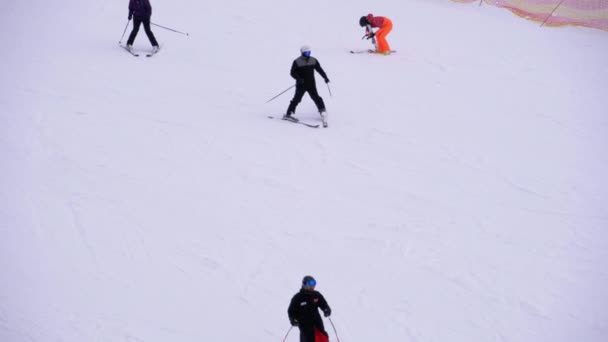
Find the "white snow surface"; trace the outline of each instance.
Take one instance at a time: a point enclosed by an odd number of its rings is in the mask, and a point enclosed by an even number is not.
[[[187,36],[152,27],[163,49],[153,58],[131,56],[117,46],[127,20],[127,1],[81,1],[3,0],[0,4],[0,231],[0,342],[107,342],[282,341],[290,326],[285,311],[303,276],[311,273],[333,310],[332,324],[324,319],[331,341],[349,342],[471,342],[608,341],[608,33],[576,27],[542,28],[498,8],[434,0],[338,1],[153,0],[153,22],[191,34]],[[328,107],[329,128],[314,129],[266,117],[285,113],[293,89],[270,103],[264,102],[293,84],[288,71],[302,44],[308,44],[328,74],[333,97],[318,75],[317,86]],[[390,17],[395,25],[388,42],[399,52],[390,56],[350,54],[348,50],[369,48],[357,20],[369,12]],[[295,115],[306,122],[320,122],[312,101],[306,95]],[[143,53],[151,48],[142,28],[134,46]],[[298,341],[298,330],[292,330],[286,341]]]

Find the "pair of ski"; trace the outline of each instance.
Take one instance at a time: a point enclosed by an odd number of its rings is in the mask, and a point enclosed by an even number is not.
[[[369,53],[376,53],[375,50],[369,49],[365,50],[350,50],[350,53],[354,54]],[[395,53],[398,51],[394,50],[391,50],[390,53]]]
[[[277,119],[282,120],[293,123],[298,124],[299,124],[312,128],[318,128],[321,126],[318,124],[312,124],[300,121],[295,121],[287,119],[285,119],[282,117],[268,116],[268,118],[273,119]],[[327,128],[328,126],[326,119],[324,119],[323,122],[323,127]]]
[[[129,49],[125,46],[124,45],[120,45],[121,47],[133,56],[135,57],[139,57],[140,55],[137,53]],[[157,50],[153,50],[145,55],[147,56],[145,57],[151,57],[153,56],[160,51],[159,49]]]

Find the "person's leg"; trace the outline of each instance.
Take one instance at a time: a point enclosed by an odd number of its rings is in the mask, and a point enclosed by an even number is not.
[[[315,328],[315,342],[329,342],[328,336],[326,332],[321,330],[317,328]]]
[[[286,113],[288,116],[294,114],[297,106],[300,103],[303,96],[306,91],[304,87],[298,86],[297,85],[296,90],[294,96],[289,105]]]
[[[147,37],[148,35],[149,40],[153,47],[157,47],[158,45],[158,43],[151,29],[150,22],[150,17],[149,17],[142,20]]]
[[[315,332],[314,327],[300,327],[300,342],[315,342]]]
[[[309,89],[308,88],[308,92],[311,98],[314,102],[319,112],[325,112],[325,105],[323,100],[319,95],[316,86]]]
[[[138,33],[140,26],[142,22],[140,18],[135,17],[133,20],[133,28],[131,33],[127,41],[127,44],[128,46],[133,44],[136,37]]]
[[[376,52],[383,53],[390,52],[391,50],[389,45],[386,39],[386,37],[390,32],[392,29],[393,25],[391,20],[387,18],[385,18],[384,24],[382,28],[377,31],[375,36],[376,36],[378,44],[378,51]]]

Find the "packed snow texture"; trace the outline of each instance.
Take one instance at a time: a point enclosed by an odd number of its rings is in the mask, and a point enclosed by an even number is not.
[[[543,28],[495,7],[456,4],[446,0],[328,1],[152,0],[154,23],[191,34],[187,36],[152,26],[162,48],[157,56],[133,58],[117,45],[127,21],[127,1],[76,1],[7,0],[0,2],[0,166],[0,342],[108,342],[282,341],[290,326],[285,309],[304,275],[312,273],[333,310],[332,319],[341,342],[471,342],[608,341],[608,95],[608,33],[579,27]],[[331,80],[328,87],[317,75],[317,86],[327,105],[330,128],[312,128],[266,117],[283,114],[294,91],[264,102],[295,83],[288,71],[302,44],[309,44]],[[398,53],[390,55],[350,54],[348,50],[371,48],[357,20],[368,13],[390,17],[395,25],[387,40]],[[313,102],[306,95],[295,115],[304,122],[321,122]],[[133,47],[143,54],[152,49],[142,28]],[[325,321],[331,340],[337,342],[336,331]],[[296,329],[286,339],[298,342]]]

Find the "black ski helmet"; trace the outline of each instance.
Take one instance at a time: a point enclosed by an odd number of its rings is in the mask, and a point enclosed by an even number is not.
[[[367,18],[366,16],[362,16],[359,21],[360,26],[363,27],[367,25],[368,23]]]
[[[316,281],[312,276],[308,275],[307,275],[303,278],[302,282],[302,286],[305,287],[312,287],[316,286]]]

